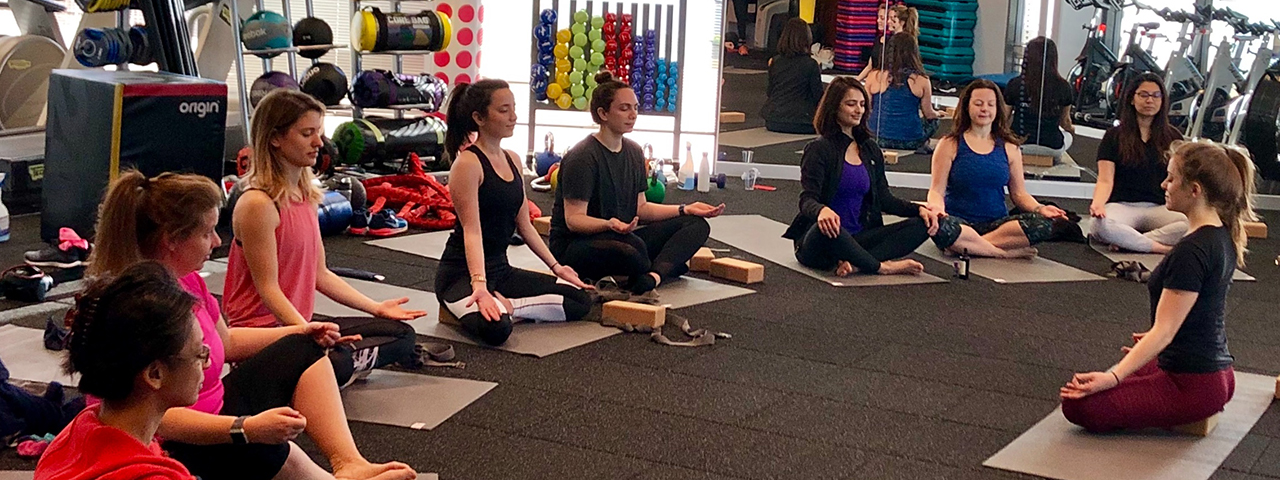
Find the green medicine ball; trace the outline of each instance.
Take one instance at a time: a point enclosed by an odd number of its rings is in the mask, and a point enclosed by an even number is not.
[[[584,97],[586,90],[581,83],[577,84],[572,84],[570,91],[571,95],[576,98],[579,97]]]
[[[604,55],[598,51],[591,54],[590,65],[597,69],[604,64],[605,60]]]
[[[592,51],[598,53],[603,53],[605,49],[606,45],[605,41],[601,39],[595,39],[592,43]]]
[[[574,35],[573,40],[573,45],[576,46],[585,48],[588,44],[588,38],[585,34],[579,33]]]
[[[592,89],[598,85],[594,75],[586,75],[584,79],[587,86]]]
[[[568,52],[569,58],[581,58],[584,56],[585,52],[583,47],[575,45],[568,48]]]
[[[590,19],[590,22],[593,28],[598,29],[602,28],[605,22],[604,18],[600,16],[595,16]]]
[[[573,100],[573,107],[584,112],[587,108],[589,103],[587,98],[583,97],[578,97]]]
[[[574,13],[573,19],[575,23],[584,24],[588,22],[591,19],[590,16],[586,10],[579,10]]]
[[[597,29],[593,29],[588,32],[588,36],[590,40],[594,43],[602,40],[602,34],[601,30]],[[603,46],[597,49],[599,50],[603,50]]]
[[[574,35],[581,34],[585,34],[586,30],[586,26],[581,23],[575,23],[571,25],[570,30]]]
[[[570,73],[569,78],[570,83],[575,85],[582,83],[583,79],[583,72],[579,71],[574,71]]]
[[[574,70],[580,71],[584,72],[588,70],[588,65],[587,61],[581,58],[577,58],[573,60],[573,66]]]

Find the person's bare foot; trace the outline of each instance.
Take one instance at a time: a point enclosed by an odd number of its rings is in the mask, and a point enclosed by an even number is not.
[[[1109,244],[1111,245],[1108,245],[1108,250],[1112,252],[1120,252],[1121,250],[1122,249],[1118,246],[1113,244]]]
[[[1038,251],[1035,247],[1029,247],[1014,248],[1005,250],[1005,255],[1001,258],[1007,258],[1011,259],[1020,258],[1024,258],[1028,259],[1036,257],[1038,255]]]
[[[853,273],[854,269],[850,263],[846,261],[839,260],[835,271],[835,275],[841,277],[846,277]]]
[[[380,464],[376,464],[365,461],[362,463],[345,465],[334,469],[334,478],[341,480],[415,480],[418,473],[406,464],[399,462],[391,462]]]
[[[749,55],[749,51],[748,47],[744,44],[738,46],[738,54],[742,56],[745,56]]]
[[[903,274],[914,275],[922,273],[924,269],[923,265],[917,261],[909,259],[893,260],[882,262],[881,267],[878,273],[882,275],[886,275]]]
[[[1157,242],[1153,242],[1152,253],[1165,254],[1169,253],[1173,247],[1169,245],[1167,245]]]

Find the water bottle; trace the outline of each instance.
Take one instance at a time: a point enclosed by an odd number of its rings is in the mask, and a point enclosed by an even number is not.
[[[0,200],[0,242],[7,242],[10,238],[10,215],[6,206]],[[2,189],[7,179],[7,173],[0,173],[0,189]]]
[[[708,153],[704,151],[702,158],[702,160],[698,167],[696,187],[698,192],[705,193],[710,191],[710,163]]]

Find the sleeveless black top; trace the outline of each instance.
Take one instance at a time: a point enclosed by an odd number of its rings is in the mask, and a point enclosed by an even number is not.
[[[496,267],[504,267],[508,265],[506,257],[508,247],[516,229],[516,217],[524,203],[524,192],[519,169],[509,155],[504,153],[511,170],[516,177],[509,181],[502,179],[493,168],[488,158],[478,147],[473,145],[466,150],[478,156],[483,169],[483,177],[478,189],[479,216],[481,224],[486,271]],[[441,264],[466,268],[463,227],[459,221],[447,241],[441,260]]]

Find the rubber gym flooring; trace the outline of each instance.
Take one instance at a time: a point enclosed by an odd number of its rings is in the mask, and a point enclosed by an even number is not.
[[[622,334],[541,359],[459,344],[455,346],[467,369],[424,369],[422,373],[498,382],[498,387],[431,432],[353,422],[352,429],[361,450],[373,461],[403,460],[422,472],[439,472],[444,479],[911,479],[1015,479],[1032,477],[984,468],[979,464],[1056,408],[1058,387],[1075,371],[1105,368],[1117,359],[1130,333],[1149,327],[1146,287],[1125,281],[1001,285],[978,277],[954,279],[947,265],[920,258],[929,273],[950,279],[950,283],[896,287],[835,288],[734,249],[731,255],[766,264],[766,282],[750,286],[758,293],[678,310],[695,324],[731,332],[735,337],[704,348],[663,347],[638,334]],[[1228,332],[1238,371],[1280,375],[1280,329],[1275,328],[1280,239],[1252,240],[1247,269],[1259,282],[1235,284],[1228,298]],[[326,239],[329,265],[378,270],[391,284],[431,290],[437,262],[362,244],[363,238],[339,236]],[[1280,478],[1280,408],[1266,413],[1213,477],[1225,480]],[[727,188],[705,194],[669,191],[668,202],[726,202],[729,214],[760,214],[786,224],[797,211],[798,182],[767,180],[776,192],[746,191],[732,178]],[[1081,243],[1043,244],[1041,255],[1090,272],[1105,273],[1110,262]],[[21,216],[13,220],[13,239],[0,246],[0,266],[19,264],[23,250],[38,248],[38,216]],[[35,465],[7,449],[0,451],[0,469],[32,469]],[[549,212],[551,195],[533,193],[531,198]],[[1059,203],[1080,213],[1087,209],[1084,201],[1064,200]],[[897,190],[904,199],[924,199],[922,190]],[[320,462],[315,446],[303,439],[302,445]],[[758,123],[758,106],[747,115]],[[0,300],[0,309],[19,305]]]

